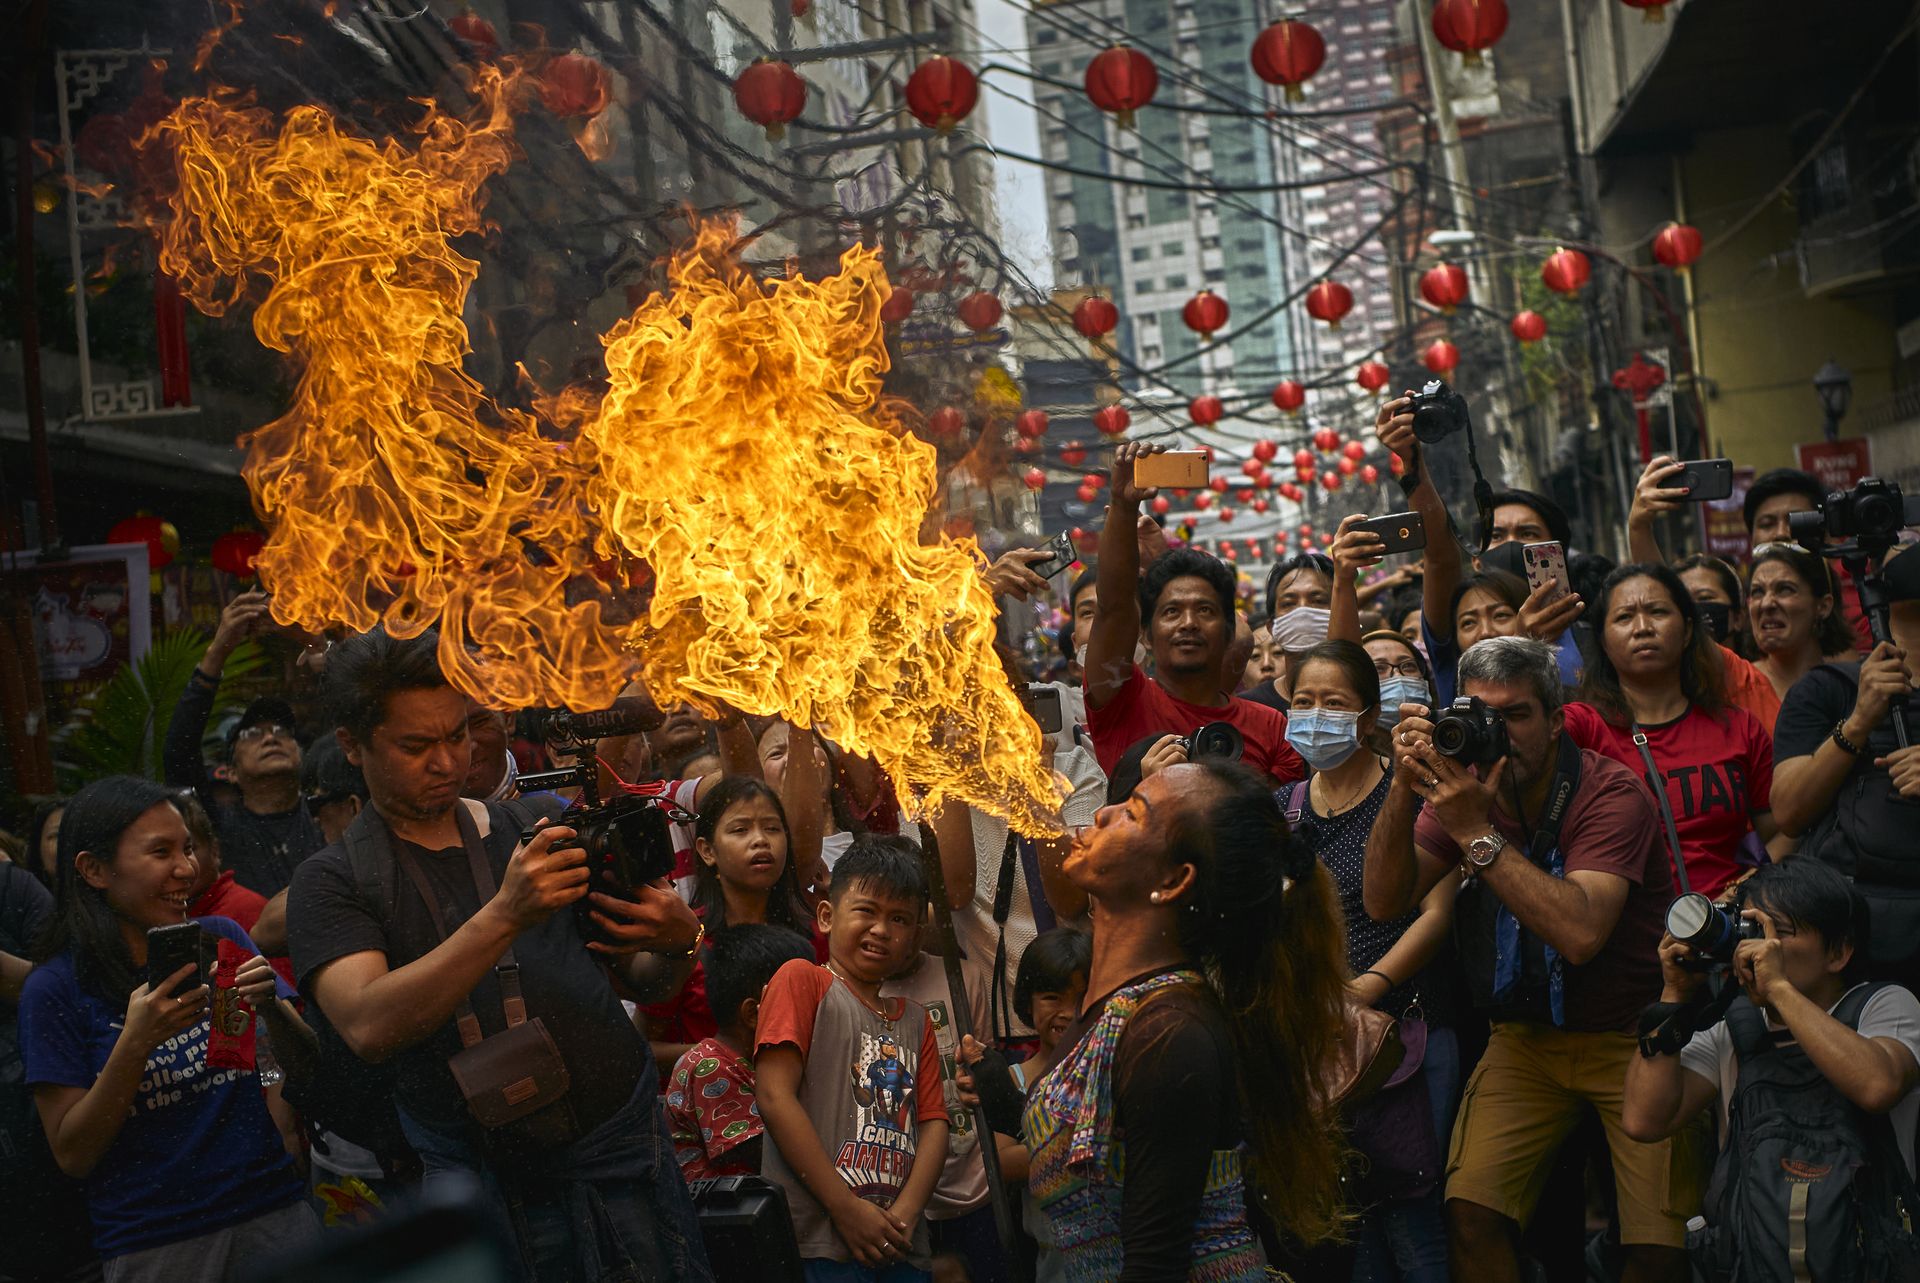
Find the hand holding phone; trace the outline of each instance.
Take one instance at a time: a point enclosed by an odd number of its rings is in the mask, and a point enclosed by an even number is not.
[[[1208,480],[1208,463],[1206,454],[1201,451],[1171,451],[1142,455],[1134,460],[1134,478],[1136,485],[1145,488],[1198,488],[1206,485]]]
[[[1040,683],[1027,685],[1021,692],[1022,703],[1043,734],[1059,734],[1064,728],[1063,706],[1060,690],[1052,684]]]
[[[1380,536],[1384,551],[1387,555],[1426,548],[1427,542],[1422,514],[1410,511],[1384,515],[1361,522],[1358,528]]]
[[[1029,561],[1027,569],[1044,580],[1050,579],[1068,569],[1077,558],[1069,532],[1060,532],[1050,538],[1044,548],[1047,556],[1044,560]]]
[[[1686,501],[1695,503],[1724,500],[1731,497],[1733,481],[1733,464],[1729,457],[1682,462],[1680,473],[1671,483],[1686,490]]]
[[[1526,579],[1530,590],[1537,592],[1545,586],[1548,590],[1542,604],[1550,604],[1572,594],[1563,545],[1556,541],[1523,544],[1522,557]]]
[[[149,929],[147,933],[147,979],[150,987],[158,987],[169,977],[185,966],[196,970],[181,987],[188,989],[211,981],[215,954],[214,938],[195,921]]]

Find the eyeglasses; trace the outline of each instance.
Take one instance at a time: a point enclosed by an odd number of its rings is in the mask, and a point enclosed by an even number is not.
[[[1383,679],[1394,676],[1418,678],[1423,675],[1417,662],[1410,656],[1396,663],[1389,663],[1383,660],[1375,660],[1376,674]]]
[[[241,729],[236,736],[236,742],[251,743],[271,736],[290,741],[296,738],[294,731],[290,728],[276,723],[256,723]]]

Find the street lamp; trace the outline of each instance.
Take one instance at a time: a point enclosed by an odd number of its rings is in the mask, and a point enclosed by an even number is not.
[[[1813,384],[1820,397],[1825,414],[1824,433],[1828,441],[1836,441],[1839,424],[1849,408],[1852,388],[1852,377],[1849,371],[1830,358],[1813,376]]]

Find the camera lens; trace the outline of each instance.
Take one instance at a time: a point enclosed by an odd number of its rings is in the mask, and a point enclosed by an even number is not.
[[[1445,756],[1456,758],[1463,756],[1468,748],[1471,735],[1470,724],[1456,717],[1446,716],[1433,726],[1432,738],[1436,750]]]
[[[1679,942],[1691,944],[1704,935],[1718,913],[1708,897],[1699,893],[1688,893],[1678,898],[1671,904],[1667,913],[1666,924],[1668,932]]]

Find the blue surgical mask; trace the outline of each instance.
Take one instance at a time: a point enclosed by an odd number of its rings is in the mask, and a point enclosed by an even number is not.
[[[1392,728],[1400,719],[1399,704],[1412,703],[1431,707],[1432,697],[1428,686],[1421,678],[1396,675],[1387,679],[1381,685],[1379,722],[1382,728]]]
[[[1360,745],[1357,725],[1360,714],[1352,711],[1314,708],[1289,710],[1286,740],[1313,770],[1324,771],[1337,767],[1358,751]]]

